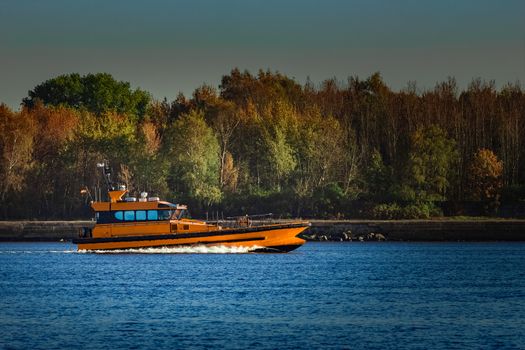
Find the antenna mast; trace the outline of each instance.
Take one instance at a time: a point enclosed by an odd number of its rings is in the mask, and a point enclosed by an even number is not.
[[[108,191],[112,191],[116,189],[111,179],[111,168],[108,161],[106,160],[105,160],[101,163],[97,163],[97,167],[102,169],[103,173],[104,180],[105,180]]]

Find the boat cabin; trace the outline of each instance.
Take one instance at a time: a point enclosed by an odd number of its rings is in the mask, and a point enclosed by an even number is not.
[[[110,202],[93,202],[91,206],[95,212],[96,223],[105,224],[131,222],[145,222],[175,220],[180,220],[188,217],[188,211],[186,205],[173,204],[165,201],[160,201],[158,197],[151,197],[147,198],[147,193],[143,193],[138,201],[133,197],[123,197],[128,192],[125,190],[120,190],[116,191],[109,191]]]

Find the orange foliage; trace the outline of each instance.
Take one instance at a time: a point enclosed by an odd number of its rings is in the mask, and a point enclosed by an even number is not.
[[[22,113],[25,119],[32,119],[36,122],[35,143],[35,157],[37,161],[42,161],[47,157],[53,157],[57,155],[64,143],[72,138],[79,121],[78,112],[65,107],[46,107],[42,104],[38,104],[31,109],[23,109]]]
[[[492,201],[498,201],[503,183],[502,180],[503,168],[503,164],[491,150],[487,149],[480,149],[475,155],[470,165],[468,176],[470,188],[470,193],[473,200]]]
[[[156,154],[160,147],[161,143],[160,137],[157,132],[157,129],[153,123],[149,122],[144,122],[142,126],[142,132],[144,136],[145,142],[145,146],[146,152],[150,155]]]
[[[19,191],[24,187],[26,176],[32,165],[31,158],[33,150],[33,135],[35,129],[33,119],[24,115],[23,113],[12,113],[7,106],[0,104],[0,129],[2,132],[0,139],[0,199],[3,203],[8,192],[12,190]]]
[[[229,192],[234,193],[237,188],[238,179],[239,175],[239,168],[235,167],[233,157],[228,151],[225,155],[225,159],[223,169],[223,189]]]

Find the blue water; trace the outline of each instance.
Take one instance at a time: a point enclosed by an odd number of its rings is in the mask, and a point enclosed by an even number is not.
[[[0,349],[60,349],[69,348],[98,349],[257,348],[280,349],[313,348],[442,349],[465,348],[525,348],[525,243],[309,243],[294,252],[281,254],[78,254],[71,243],[0,243]]]

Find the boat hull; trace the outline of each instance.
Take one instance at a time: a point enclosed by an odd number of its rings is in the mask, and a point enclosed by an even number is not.
[[[242,247],[249,248],[250,251],[263,252],[288,252],[301,246],[305,241],[297,236],[303,231],[308,228],[308,224],[304,223],[293,223],[289,224],[272,225],[244,228],[226,229],[215,231],[167,234],[122,236],[98,238],[80,238],[72,241],[78,245],[78,250],[107,250],[139,248],[206,245],[211,246]]]

